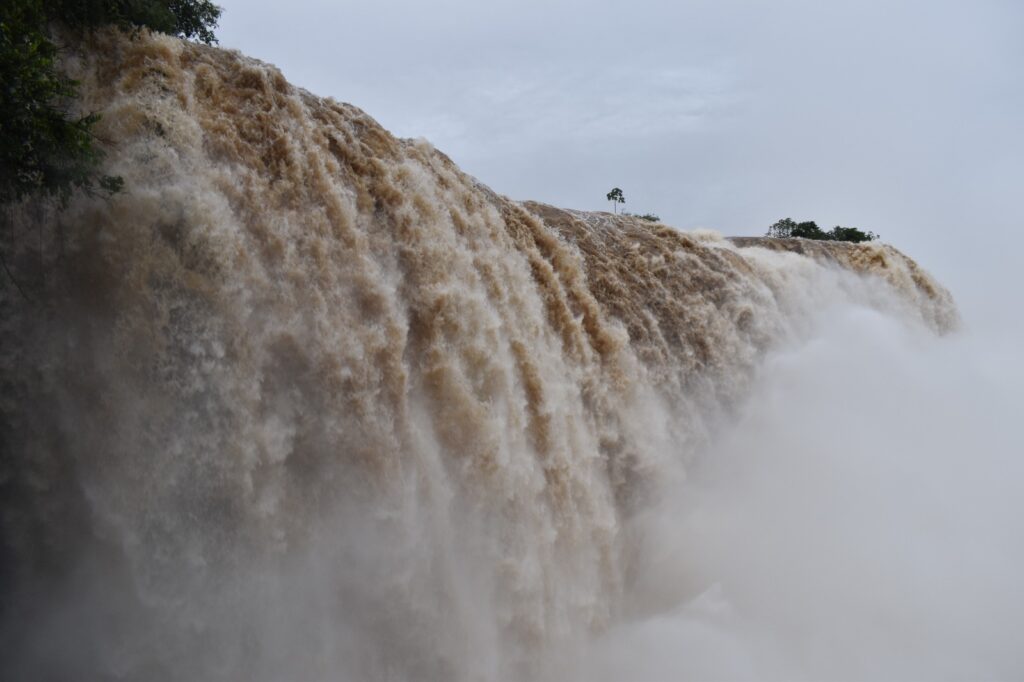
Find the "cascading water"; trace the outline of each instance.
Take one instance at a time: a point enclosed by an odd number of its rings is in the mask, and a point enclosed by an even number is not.
[[[274,68],[239,55],[163,37],[99,35],[90,49],[68,56],[68,67],[82,83],[85,109],[104,111],[97,133],[111,144],[106,171],[123,176],[127,190],[109,200],[79,198],[63,213],[26,205],[11,213],[3,237],[3,252],[31,302],[6,285],[0,293],[2,317],[2,669],[8,679],[524,679],[562,670],[572,653],[636,606],[635,578],[651,548],[635,520],[680,477],[741,405],[766,353],[803,336],[816,310],[850,301],[945,333],[958,323],[950,296],[908,259],[888,246],[723,239],[711,233],[687,234],[627,217],[575,212],[508,200],[473,181],[426,142],[395,139],[360,110],[295,89]]]

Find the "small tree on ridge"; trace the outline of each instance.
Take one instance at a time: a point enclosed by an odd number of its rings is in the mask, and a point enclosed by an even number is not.
[[[606,194],[607,200],[613,202],[613,210],[617,215],[617,205],[626,203],[625,202],[623,191],[620,188],[616,187]]]

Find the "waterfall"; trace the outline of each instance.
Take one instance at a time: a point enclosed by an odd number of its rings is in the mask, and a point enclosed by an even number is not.
[[[79,197],[65,210],[26,204],[11,211],[1,243],[13,273],[32,301],[7,284],[2,290],[2,406],[0,630],[6,648],[0,667],[12,678],[475,680],[543,678],[630,612],[636,580],[653,548],[638,522],[735,420],[769,353],[808,338],[817,313],[839,303],[860,306],[942,335],[958,326],[952,297],[910,259],[886,245],[724,238],[712,232],[688,233],[625,216],[574,211],[505,198],[465,174],[426,141],[397,139],[359,109],[294,88],[275,68],[238,54],[144,33],[132,39],[100,32],[89,47],[67,55],[67,69],[82,83],[83,109],[104,112],[95,132],[109,145],[104,171],[124,177],[126,191],[109,199]]]

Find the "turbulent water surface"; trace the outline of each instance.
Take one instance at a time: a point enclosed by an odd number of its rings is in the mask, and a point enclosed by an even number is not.
[[[105,112],[96,133],[110,143],[106,171],[125,177],[126,191],[110,200],[78,199],[64,212],[28,205],[13,212],[3,235],[4,254],[30,301],[6,283],[2,291],[2,653],[6,679],[507,679],[630,676],[587,651],[643,650],[645,619],[683,603],[714,609],[717,577],[656,573],[666,565],[666,529],[679,529],[697,557],[705,555],[680,496],[700,462],[745,448],[733,428],[768,375],[779,372],[778,355],[820,336],[822,319],[866,315],[922,340],[954,330],[958,317],[949,294],[909,259],[888,246],[720,238],[623,217],[512,201],[473,181],[425,141],[397,140],[360,110],[295,89],[274,68],[239,55],[161,37],[99,37],[93,48],[67,57],[89,108]],[[685,542],[671,563],[690,567]]]

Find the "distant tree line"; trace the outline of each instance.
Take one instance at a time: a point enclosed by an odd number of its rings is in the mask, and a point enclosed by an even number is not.
[[[662,222],[662,218],[658,217],[652,213],[643,213],[639,215],[634,213],[630,213],[626,215],[630,215],[635,218],[639,218],[648,222]]]
[[[877,239],[878,235],[871,232],[865,232],[853,227],[835,226],[832,230],[826,231],[821,230],[814,221],[796,222],[789,218],[784,218],[770,226],[765,236],[776,238],[802,238],[816,240],[822,240],[852,242],[856,243],[870,241]]]

